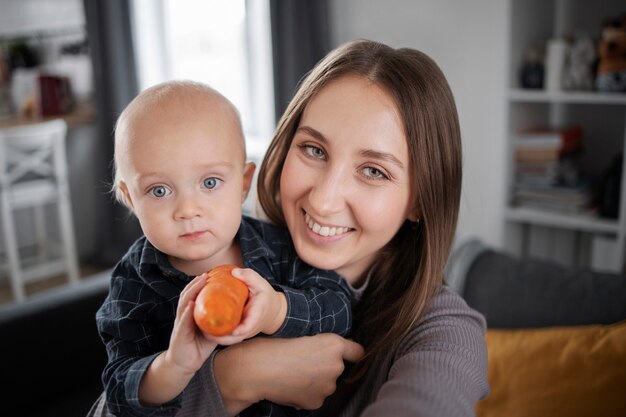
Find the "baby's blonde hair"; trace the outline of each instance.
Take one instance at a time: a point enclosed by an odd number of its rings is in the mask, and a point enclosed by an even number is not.
[[[224,96],[209,85],[194,81],[186,80],[175,80],[161,83],[148,88],[139,93],[126,107],[117,119],[114,131],[115,149],[113,163],[113,183],[110,189],[116,200],[132,211],[132,208],[119,186],[124,179],[119,168],[119,145],[125,133],[124,123],[128,123],[130,118],[135,115],[145,115],[157,108],[167,105],[171,105],[173,101],[178,101],[181,107],[184,107],[186,99],[193,96],[208,101],[216,102],[223,106],[230,111],[239,129],[243,147],[244,159],[246,154],[243,130],[239,113],[236,107]]]

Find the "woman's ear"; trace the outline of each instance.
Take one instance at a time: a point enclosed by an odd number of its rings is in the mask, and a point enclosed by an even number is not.
[[[416,202],[412,209],[411,209],[407,215],[407,220],[408,220],[413,223],[418,222],[420,219],[422,214],[420,208],[419,203]]]
[[[242,197],[242,204],[245,200],[250,190],[256,166],[254,162],[247,162],[244,168],[243,184]]]

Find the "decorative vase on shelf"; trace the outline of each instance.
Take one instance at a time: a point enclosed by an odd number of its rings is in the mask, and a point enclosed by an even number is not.
[[[536,48],[529,48],[526,52],[520,75],[520,83],[523,89],[539,89],[543,88],[544,80],[544,67],[542,53]]]
[[[546,72],[545,89],[549,91],[558,91],[562,90],[563,71],[567,52],[567,44],[565,40],[561,38],[553,38],[547,41],[546,66]]]

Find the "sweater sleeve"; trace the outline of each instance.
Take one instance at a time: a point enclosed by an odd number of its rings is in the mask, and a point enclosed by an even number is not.
[[[448,290],[444,290],[435,300],[430,310],[415,326],[412,331],[400,344],[391,360],[388,374],[377,377],[381,383],[378,393],[359,415],[363,417],[394,416],[419,416],[423,417],[434,416],[465,417],[474,416],[476,403],[487,395],[489,390],[487,379],[487,351],[484,337],[486,326],[483,316],[468,307],[462,299]]]
[[[193,417],[200,416],[223,417],[230,417],[227,412],[215,378],[213,363],[218,350],[215,350],[199,371],[196,374],[185,389],[183,395],[182,407],[175,417]]]

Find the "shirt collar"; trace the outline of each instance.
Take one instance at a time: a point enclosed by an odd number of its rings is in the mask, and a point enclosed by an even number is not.
[[[262,236],[252,223],[256,223],[260,225],[259,230],[264,230],[260,221],[244,215],[242,218],[241,225],[236,238],[238,239],[244,261],[244,263],[252,263],[260,258],[267,258],[269,259],[277,257],[275,253],[266,242],[267,236]]]
[[[184,273],[174,268],[171,264],[166,254],[160,251],[149,242],[147,238],[143,237],[143,245],[140,249],[139,254],[139,272],[142,277],[150,276],[156,271],[169,278],[178,278],[188,282],[191,278]]]
[[[276,255],[258,231],[254,227],[251,223],[257,221],[244,215],[235,239],[239,241],[243,259],[246,264],[250,264],[260,258],[274,258]],[[148,276],[156,270],[160,271],[166,277],[183,279],[187,281],[191,278],[173,267],[170,263],[167,255],[155,248],[144,235],[142,245],[139,251],[139,271],[142,276]]]

